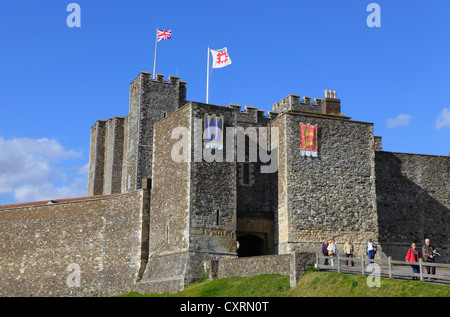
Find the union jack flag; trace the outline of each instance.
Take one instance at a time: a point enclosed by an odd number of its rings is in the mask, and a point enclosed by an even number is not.
[[[157,34],[157,41],[160,42],[160,41],[170,39],[172,35],[172,31],[170,30],[165,30],[159,31],[158,29]]]

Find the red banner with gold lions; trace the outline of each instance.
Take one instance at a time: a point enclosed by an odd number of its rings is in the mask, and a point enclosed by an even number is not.
[[[304,124],[300,123],[300,152],[301,156],[307,156],[318,157],[318,126],[316,125]]]

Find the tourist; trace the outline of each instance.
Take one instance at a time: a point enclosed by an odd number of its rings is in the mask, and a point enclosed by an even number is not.
[[[430,244],[430,239],[426,238],[428,239],[425,239],[425,244],[422,249],[423,258],[425,262],[427,262],[434,263],[435,261],[433,252],[436,252],[435,248],[433,248]],[[436,271],[436,267],[432,266],[434,267],[427,266],[426,268],[427,270],[427,274],[430,274],[430,270],[432,275],[435,275]],[[429,280],[432,278],[428,277]]]
[[[328,242],[326,239],[322,245],[322,255],[324,256],[328,256],[328,252],[327,248],[328,246]],[[324,265],[328,265],[328,258],[325,258]]]
[[[344,249],[345,257],[349,258],[353,258],[353,256],[354,248],[350,238],[349,238],[345,244],[344,245]],[[351,264],[351,266],[354,266],[354,262],[352,259]],[[346,265],[348,266],[348,260],[345,261]]]
[[[331,240],[331,243],[327,246],[328,256],[329,256],[333,257],[336,256],[337,251],[335,243],[335,240]],[[331,257],[331,265],[334,266],[334,261]]]
[[[420,254],[418,250],[416,248],[416,244],[414,243],[412,243],[411,248],[408,249],[407,255],[405,260],[408,262],[419,262]],[[411,265],[414,274],[415,273],[420,273],[419,270],[419,266],[417,265]],[[419,277],[415,276],[413,276],[412,280],[419,279]]]
[[[371,238],[369,238],[368,241],[366,248],[366,253],[369,257],[369,259],[374,259],[377,249],[377,247],[375,243],[374,242],[373,243]],[[368,262],[371,264],[373,264],[373,262]]]

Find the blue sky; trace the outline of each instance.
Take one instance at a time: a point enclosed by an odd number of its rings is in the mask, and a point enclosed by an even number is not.
[[[233,103],[253,106],[269,111],[274,103],[290,94],[322,98],[326,89],[336,90],[342,105],[342,112],[355,120],[373,122],[376,135],[382,136],[384,150],[388,151],[440,155],[450,154],[450,1],[386,0],[255,1],[251,0],[205,1],[105,1],[19,0],[3,2],[0,11],[0,149],[0,204],[39,200],[84,196],[86,191],[90,128],[97,120],[128,114],[129,85],[140,71],[153,71],[155,29],[172,29],[173,39],[159,43],[157,73],[176,75],[188,83],[187,100],[205,102],[207,46],[213,49],[227,48],[234,64],[221,69],[214,69],[211,74],[210,103],[222,105]],[[65,9],[73,1],[81,6],[81,28],[69,28],[65,22],[70,13]],[[380,5],[381,11],[381,27],[369,28],[366,22],[368,16],[367,7],[372,1]]]

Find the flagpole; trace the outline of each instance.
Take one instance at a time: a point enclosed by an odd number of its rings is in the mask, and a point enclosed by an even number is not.
[[[158,35],[157,37],[158,33],[158,27],[156,30],[155,50],[154,61],[153,75],[153,79],[157,78],[156,77],[156,65],[157,55],[157,51]]]
[[[210,63],[210,47],[208,47],[208,51],[207,66],[207,85],[206,100],[207,105],[209,102],[209,85],[210,69],[209,71]]]

